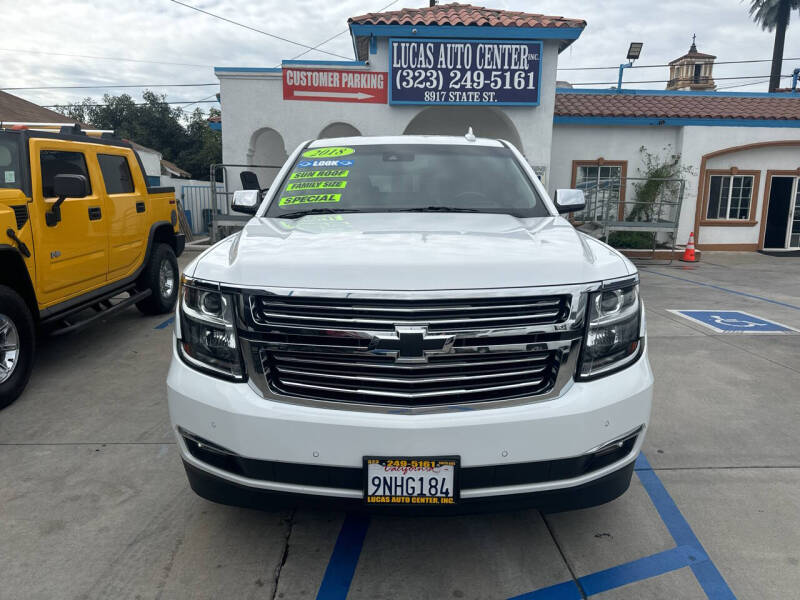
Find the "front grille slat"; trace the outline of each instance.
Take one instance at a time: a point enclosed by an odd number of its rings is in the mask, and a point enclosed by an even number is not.
[[[431,407],[467,403],[471,404],[542,395],[554,389],[566,348],[581,334],[573,331],[566,335],[572,298],[571,294],[447,299],[374,299],[254,294],[245,297],[245,325],[249,331],[248,344],[265,392],[283,397],[393,407]],[[548,346],[547,340],[558,341]]]
[[[433,398],[490,392],[495,392],[528,387],[534,387],[542,380],[536,380],[529,382],[482,387],[482,388],[443,390],[424,392],[400,392],[361,388],[357,389],[304,383],[290,380],[283,382],[287,385],[297,387],[330,392],[388,397],[408,400]]]
[[[569,312],[569,295],[443,300],[385,300],[339,299],[285,296],[252,295],[248,297],[249,311],[255,327],[283,326],[292,327],[315,327],[319,329],[392,330],[397,325],[425,323],[431,331],[474,329],[483,327],[551,325],[565,321]]]
[[[437,377],[388,377],[357,375],[344,375],[336,373],[329,373],[318,371],[312,371],[292,369],[287,369],[279,366],[275,368],[279,373],[298,376],[313,377],[351,381],[373,382],[383,384],[417,385],[447,383],[456,383],[464,381],[481,380],[503,377],[525,376],[538,374],[545,370],[544,366],[537,369],[531,369],[520,371],[511,371],[491,374],[443,376]]]

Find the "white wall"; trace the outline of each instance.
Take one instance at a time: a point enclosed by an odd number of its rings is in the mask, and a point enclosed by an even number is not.
[[[303,141],[318,137],[324,129],[334,123],[350,124],[364,135],[402,135],[413,118],[428,107],[412,105],[362,104],[338,102],[287,101],[283,99],[281,73],[247,72],[217,72],[221,85],[223,159],[225,163],[254,164],[262,160],[282,160]],[[532,165],[549,167],[552,121],[555,99],[555,80],[558,56],[558,41],[548,40],[543,43],[542,70],[540,85],[540,105],[535,107],[469,107],[459,113],[462,123],[441,123],[442,130],[429,133],[441,133],[455,130],[465,133],[471,124],[478,134],[490,119],[484,118],[488,111],[498,111],[507,122],[516,129],[525,155]],[[382,37],[378,41],[376,54],[370,55],[367,70],[389,72],[389,53],[388,40]],[[263,185],[268,185],[275,173],[258,173]],[[238,183],[238,175],[232,171],[232,179]],[[492,136],[494,130],[489,128],[485,135]]]

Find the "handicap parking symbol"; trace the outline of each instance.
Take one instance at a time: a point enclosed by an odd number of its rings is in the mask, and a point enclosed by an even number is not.
[[[713,330],[718,333],[734,333],[751,334],[768,333],[772,334],[781,333],[796,333],[798,330],[788,326],[741,311],[717,310],[671,310],[669,311],[689,320],[693,321]]]

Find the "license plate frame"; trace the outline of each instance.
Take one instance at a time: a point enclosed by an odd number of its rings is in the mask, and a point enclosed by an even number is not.
[[[460,456],[456,455],[440,456],[424,455],[426,456],[363,456],[363,503],[369,507],[384,506],[390,507],[427,506],[433,507],[454,506],[460,502],[460,469],[461,465]],[[439,500],[435,502],[427,500],[415,500],[411,498],[434,498],[430,495],[400,496],[370,495],[370,464],[376,464],[383,465],[395,460],[399,464],[406,460],[406,467],[414,469],[426,468],[424,466],[412,467],[412,463],[423,463],[427,461],[432,464],[431,468],[452,467],[452,496],[434,496]],[[374,501],[370,498],[390,498],[390,500]],[[421,475],[414,475],[411,477],[418,477]],[[401,477],[407,477],[403,473]],[[442,498],[448,501],[442,502]]]

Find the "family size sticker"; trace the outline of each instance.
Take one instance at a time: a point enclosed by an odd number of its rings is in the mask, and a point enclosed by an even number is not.
[[[329,158],[343,156],[352,154],[355,152],[355,148],[344,147],[327,147],[323,148],[319,148],[308,150],[302,154],[303,157],[310,158]]]
[[[324,189],[342,189],[346,187],[347,183],[346,181],[307,181],[309,182],[290,183],[287,187],[287,191],[315,190]]]
[[[301,171],[296,171],[291,174],[290,180],[307,179],[336,178],[346,178],[349,174],[349,170],[339,169],[329,169],[327,170]]]
[[[341,194],[315,194],[313,195],[305,195],[282,197],[279,202],[279,206],[292,206],[301,204],[318,203],[333,203],[341,201]]]
[[[350,159],[344,159],[342,160],[310,160],[300,161],[296,164],[298,168],[318,167],[345,167],[354,165],[354,160]]]

